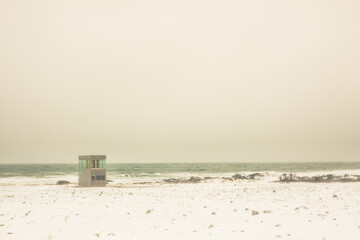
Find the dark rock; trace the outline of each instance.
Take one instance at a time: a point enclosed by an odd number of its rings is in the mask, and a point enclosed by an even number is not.
[[[329,174],[327,175],[326,176],[327,180],[333,180],[334,179],[334,175],[330,174]]]
[[[254,173],[247,176],[248,179],[260,179],[258,178],[263,177],[263,175],[259,173]]]
[[[240,175],[242,174],[236,174],[231,177],[236,180],[240,179],[243,180],[248,178],[245,176]]]
[[[310,178],[306,176],[304,177],[300,177],[299,180],[304,181],[310,181]]]
[[[174,178],[169,178],[171,179],[164,179],[164,182],[169,183],[177,183],[178,181],[178,180]]]
[[[217,177],[204,177],[204,180],[209,180],[219,178]]]
[[[252,210],[252,215],[258,215],[260,213],[258,211]]]
[[[309,179],[312,181],[318,182],[322,180],[322,177],[320,176],[314,176]]]
[[[137,184],[144,185],[151,184],[151,182],[136,182],[133,184]]]
[[[297,175],[292,173],[288,174],[285,173],[283,174],[279,177],[279,180],[282,182],[289,182],[298,181],[299,179],[299,177],[295,176]]]
[[[191,179],[187,180],[192,183],[197,183],[201,182],[201,178],[199,177],[193,176],[189,178]]]
[[[222,177],[223,180],[227,180],[232,181],[235,179],[228,177]]]
[[[60,181],[57,181],[56,185],[63,185],[70,184],[70,182],[68,181],[62,180],[58,180]]]

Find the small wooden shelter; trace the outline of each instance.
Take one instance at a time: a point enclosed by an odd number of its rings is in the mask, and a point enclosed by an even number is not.
[[[79,161],[78,166],[79,172],[78,185],[81,187],[99,187],[106,186],[106,155],[79,155]]]

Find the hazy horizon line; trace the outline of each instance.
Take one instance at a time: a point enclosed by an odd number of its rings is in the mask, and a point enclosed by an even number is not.
[[[350,163],[360,163],[360,161],[330,161],[324,162],[304,161],[290,162],[282,161],[268,162],[264,161],[260,161],[258,162],[107,162],[107,164],[279,164],[284,163],[289,164],[310,163],[318,164],[331,163],[339,163],[343,164]],[[71,163],[66,162],[48,163],[41,163],[37,162],[29,163],[22,162],[19,162],[15,163],[0,163],[0,165],[30,165],[34,164],[45,165],[68,164],[77,164],[77,162]]]

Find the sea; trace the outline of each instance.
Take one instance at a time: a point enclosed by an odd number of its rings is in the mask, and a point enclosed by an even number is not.
[[[324,162],[320,163],[308,162],[302,162],[300,163],[109,163],[106,165],[107,173],[107,180],[117,183],[157,182],[172,178],[188,178],[192,176],[207,177],[230,177],[236,173],[243,174],[259,173],[263,174],[265,178],[274,180],[284,173],[293,173],[301,175],[342,174],[360,174],[360,162]],[[0,184],[20,184],[24,183],[29,184],[52,184],[59,180],[66,180],[76,184],[78,173],[78,164],[0,164]]]

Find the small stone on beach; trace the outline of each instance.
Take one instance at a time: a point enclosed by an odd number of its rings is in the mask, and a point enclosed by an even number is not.
[[[58,180],[60,181],[57,181],[56,185],[63,185],[70,184],[70,182],[68,181],[62,180]]]
[[[258,215],[260,213],[258,211],[252,210],[252,215]]]

